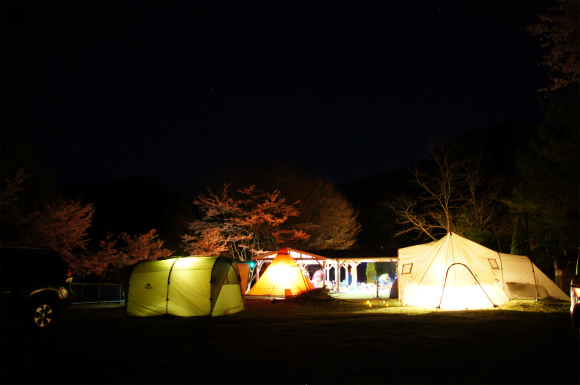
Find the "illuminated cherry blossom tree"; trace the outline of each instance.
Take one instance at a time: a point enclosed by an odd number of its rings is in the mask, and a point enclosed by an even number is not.
[[[229,184],[224,184],[222,192],[216,193],[209,189],[207,195],[201,194],[193,201],[202,214],[201,219],[190,223],[190,233],[183,235],[184,247],[190,254],[207,255],[218,255],[225,253],[232,257],[242,261],[248,260],[252,253],[256,254],[266,250],[274,248],[296,239],[305,239],[310,236],[302,230],[283,229],[279,228],[288,218],[297,216],[298,212],[293,204],[287,204],[280,195],[280,191],[266,192],[259,191],[253,186],[236,190],[231,194]]]
[[[99,250],[94,253],[87,253],[83,255],[76,255],[70,263],[74,273],[81,276],[92,274],[109,278],[120,278],[120,272],[124,267],[133,265],[140,261],[151,260],[156,260],[168,257],[174,252],[163,247],[164,242],[156,236],[156,230],[153,229],[148,232],[140,235],[132,236],[124,232],[118,236],[108,233],[105,238],[100,241]]]
[[[89,250],[87,246],[89,241],[87,230],[91,225],[94,209],[93,204],[83,204],[79,201],[59,199],[46,202],[38,209],[30,208],[22,201],[23,183],[29,175],[21,168],[13,177],[4,178],[0,192],[0,207],[1,233],[0,242],[2,246],[29,246],[50,248],[60,253],[67,262],[76,278],[91,275],[104,276],[109,278],[118,277],[118,273],[123,267],[132,265],[142,260],[154,260],[170,256],[173,252],[163,247],[163,241],[157,238],[155,228],[143,234],[133,236],[126,233],[115,236],[109,233],[100,243],[100,248],[96,252]]]
[[[331,249],[347,249],[355,243],[361,227],[357,220],[358,214],[351,204],[340,190],[331,182],[323,178],[314,176],[306,172],[297,170],[295,166],[288,162],[272,159],[265,162],[259,159],[249,159],[245,158],[235,160],[224,169],[214,170],[206,183],[217,191],[226,181],[232,188],[250,185],[254,185],[256,190],[267,191],[279,191],[281,197],[292,204],[299,214],[291,216],[278,227],[278,231],[284,230],[290,234],[294,231],[301,231],[311,236],[286,239],[286,246],[304,250]]]
[[[46,202],[38,209],[28,207],[22,202],[23,182],[30,176],[26,174],[21,168],[14,177],[5,179],[1,193],[1,217],[2,233],[1,242],[3,246],[24,245],[29,245],[52,248],[60,253],[69,260],[76,251],[85,251],[88,240],[87,229],[90,225],[94,211],[93,204],[84,204],[75,200],[66,201],[62,199]]]

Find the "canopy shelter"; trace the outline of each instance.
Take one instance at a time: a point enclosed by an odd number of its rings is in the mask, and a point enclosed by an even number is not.
[[[135,266],[130,276],[126,310],[128,316],[146,317],[170,315],[184,317],[207,316],[213,317],[222,315],[233,314],[244,310],[243,292],[241,286],[241,282],[237,267],[231,260],[223,257],[210,257],[193,256],[173,258],[164,260],[141,262]]]
[[[334,269],[335,273],[335,290],[340,293],[340,279],[342,267],[344,268],[347,284],[356,283],[358,278],[357,270],[357,266],[364,262],[392,262],[396,263],[398,257],[387,256],[387,252],[381,251],[357,250],[348,249],[342,250],[336,250],[328,249],[309,251],[302,251],[290,248],[285,248],[293,260],[300,265],[317,265],[321,266],[323,272],[320,286],[324,287],[329,279],[331,270]],[[256,273],[258,281],[260,278],[260,272],[265,264],[274,260],[279,252],[275,251],[251,258],[257,263]],[[348,283],[349,269],[352,277],[352,281]]]
[[[499,253],[453,233],[449,233],[440,240],[400,249],[397,271],[399,279],[399,299],[402,305],[433,307],[444,309],[464,309],[496,307],[516,298],[528,299],[549,297],[563,299],[567,297],[564,292],[558,293],[556,286],[526,257]]]

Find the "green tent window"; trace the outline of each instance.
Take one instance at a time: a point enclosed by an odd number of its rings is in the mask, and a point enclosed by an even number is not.
[[[234,268],[230,268],[226,277],[226,282],[225,280],[224,284],[239,284],[239,280],[235,270]]]

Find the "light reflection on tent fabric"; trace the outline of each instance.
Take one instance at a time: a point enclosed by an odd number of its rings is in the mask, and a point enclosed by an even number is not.
[[[298,265],[285,249],[282,249],[275,258],[260,279],[246,295],[254,295],[261,296],[265,295],[272,296],[285,296],[286,290],[290,290],[292,295],[296,295],[304,291],[315,289],[308,278],[305,277]]]
[[[399,250],[399,266],[413,263],[410,275],[399,272],[401,286],[400,295],[401,304],[414,306],[433,307],[452,310],[463,309],[487,308],[501,305],[509,301],[500,283],[496,280],[488,259],[495,260],[499,258],[497,253],[473,242],[454,234],[449,234],[440,240],[423,245],[415,246]]]
[[[400,249],[398,270],[399,284],[399,298],[402,305],[429,307],[453,310],[487,308],[500,306],[513,299],[534,299],[551,298],[569,301],[569,297],[546,276],[528,257],[499,253],[453,233],[450,233],[438,241]]]

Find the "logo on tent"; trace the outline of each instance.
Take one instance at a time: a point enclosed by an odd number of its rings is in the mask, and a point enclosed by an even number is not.
[[[150,283],[148,283],[145,287],[145,289],[152,289],[152,287]]]

